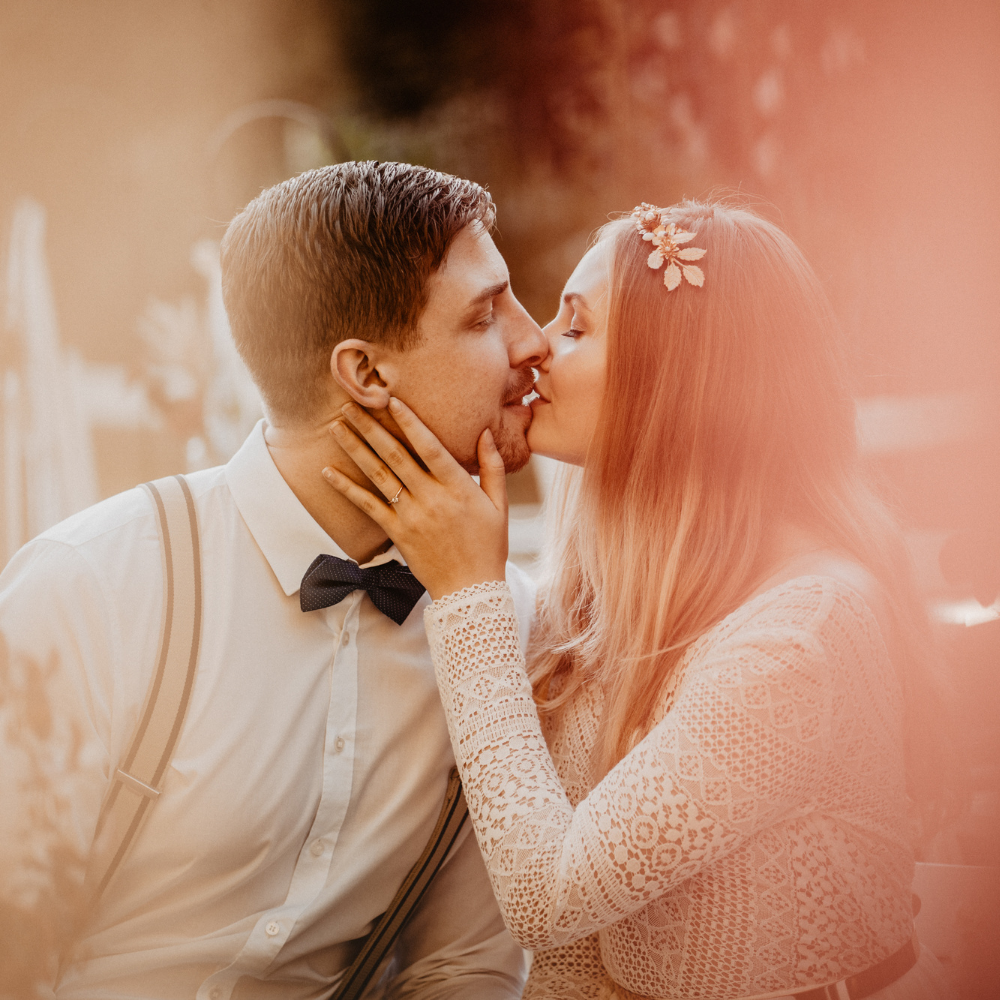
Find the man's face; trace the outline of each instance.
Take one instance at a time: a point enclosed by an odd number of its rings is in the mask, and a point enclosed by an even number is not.
[[[478,223],[463,229],[452,242],[441,266],[428,280],[428,302],[417,326],[418,342],[406,350],[385,352],[377,365],[391,392],[408,404],[466,469],[474,473],[478,467],[476,448],[479,435],[489,426],[508,472],[525,466],[530,455],[525,437],[532,411],[521,402],[533,387],[533,368],[548,354],[548,345],[540,329],[511,292],[507,266],[492,240]]]

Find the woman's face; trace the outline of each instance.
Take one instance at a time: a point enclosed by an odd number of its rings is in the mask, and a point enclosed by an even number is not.
[[[583,465],[596,428],[603,394],[606,358],[607,300],[610,241],[603,241],[589,250],[581,260],[565,285],[558,313],[543,330],[551,351],[539,367],[535,390],[539,396],[531,404],[533,417],[526,439],[532,452],[575,465]]]

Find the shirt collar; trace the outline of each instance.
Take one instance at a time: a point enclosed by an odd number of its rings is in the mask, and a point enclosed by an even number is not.
[[[317,555],[326,554],[345,559],[349,558],[307,511],[287,484],[274,463],[264,439],[265,420],[261,419],[241,447],[225,467],[227,482],[238,510],[286,595],[291,596],[299,591],[302,577]],[[376,566],[394,559],[405,565],[405,561],[394,545],[363,565]]]

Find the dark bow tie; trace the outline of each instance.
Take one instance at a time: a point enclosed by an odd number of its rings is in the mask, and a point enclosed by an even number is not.
[[[398,625],[403,623],[426,589],[408,568],[395,561],[363,569],[354,562],[329,555],[319,555],[310,565],[303,577],[300,590],[300,606],[303,612],[318,610],[338,603],[355,590],[365,590],[375,606]]]

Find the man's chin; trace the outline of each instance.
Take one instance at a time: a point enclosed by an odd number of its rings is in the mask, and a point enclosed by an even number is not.
[[[520,445],[512,444],[505,446],[499,446],[498,450],[504,463],[506,473],[510,474],[519,471],[527,465],[530,459],[531,453],[526,444],[523,440]],[[462,468],[471,475],[480,475],[480,469],[477,461],[470,460],[468,461],[458,461]]]
[[[494,431],[494,441],[503,461],[508,474],[518,471],[527,465],[531,455],[521,420],[512,426],[512,422],[504,420],[498,430]],[[478,457],[474,452],[466,458],[451,452],[464,470],[473,475],[479,475]],[[472,447],[476,448],[475,442]]]
[[[532,420],[532,412],[528,406],[508,404],[502,408],[497,425],[491,428],[497,449],[504,463],[507,473],[513,473],[525,467],[530,459],[531,452],[527,442],[527,432]],[[448,447],[451,454],[466,471],[473,475],[479,475],[478,457],[477,453],[478,435],[475,440],[466,444],[461,453],[453,447]]]
[[[531,454],[525,439],[522,437],[518,440],[509,442],[507,447],[499,446],[498,449],[503,460],[507,474],[517,472],[528,464]]]
[[[528,463],[531,453],[526,438],[526,433],[531,421],[531,411],[526,407],[507,407],[495,441],[498,450],[503,460],[507,473],[512,473],[520,470]]]

